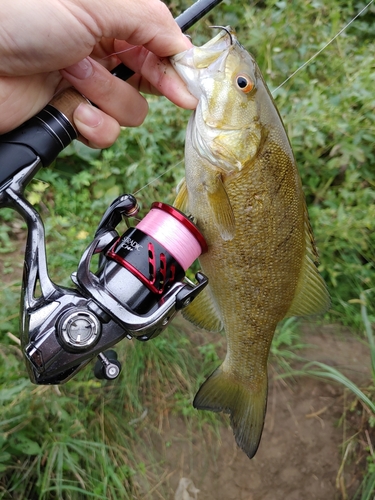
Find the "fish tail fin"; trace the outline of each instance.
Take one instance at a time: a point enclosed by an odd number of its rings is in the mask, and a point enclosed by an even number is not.
[[[198,409],[202,409],[217,412],[223,411],[230,414],[231,424],[237,445],[247,454],[250,459],[254,456],[258,448],[264,424],[264,419],[266,411],[268,384],[266,373],[259,384],[257,390],[238,381],[229,373],[224,372],[220,366],[204,383],[200,388],[194,399],[193,406]]]

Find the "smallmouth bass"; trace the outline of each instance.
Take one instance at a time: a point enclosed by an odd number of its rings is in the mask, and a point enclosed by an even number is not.
[[[277,323],[286,317],[319,314],[329,309],[330,301],[326,286],[317,269],[318,254],[314,242],[299,174],[287,135],[275,104],[255,60],[240,44],[233,29],[227,27],[202,47],[194,47],[171,58],[173,65],[199,103],[188,124],[185,149],[185,178],[180,187],[175,203],[176,207],[192,215],[208,244],[208,252],[199,258],[202,269],[209,279],[209,286],[184,311],[184,316],[197,326],[213,331],[226,330],[227,352],[224,362],[202,385],[193,402],[195,408],[229,413],[232,427],[237,444],[251,459],[257,451],[263,429],[267,398],[267,364],[270,347]]]

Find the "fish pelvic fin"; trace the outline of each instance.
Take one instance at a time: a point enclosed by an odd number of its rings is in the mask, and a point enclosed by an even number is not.
[[[217,307],[212,296],[208,285],[199,295],[195,300],[190,303],[187,307],[182,310],[182,315],[189,321],[198,327],[213,332],[220,332],[223,328],[223,324]]]
[[[331,303],[329,293],[326,285],[317,268],[318,256],[314,241],[310,224],[307,216],[305,223],[306,253],[302,265],[302,267],[295,294],[291,305],[287,313],[286,317],[297,316],[307,316],[311,315],[322,314],[330,308]]]
[[[179,210],[182,212],[187,212],[188,206],[188,193],[187,189],[186,180],[184,177],[179,183],[177,187],[177,195],[173,205]]]
[[[266,373],[255,391],[250,385],[238,382],[231,374],[224,372],[220,366],[202,385],[194,399],[193,406],[198,409],[229,413],[231,425],[237,445],[243,450],[250,459],[254,457],[258,449],[263,429],[267,403],[268,382]]]

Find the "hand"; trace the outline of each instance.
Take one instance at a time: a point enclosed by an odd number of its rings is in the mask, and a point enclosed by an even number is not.
[[[115,141],[122,126],[136,126],[141,124],[147,114],[148,106],[140,91],[164,95],[177,105],[191,109],[195,107],[197,101],[190,94],[166,58],[189,48],[190,42],[181,32],[166,6],[158,0],[64,0],[1,0],[0,10],[0,134],[13,129],[35,114],[46,105],[57,91],[72,85],[100,108],[95,108],[86,104],[79,105],[74,114],[75,125],[87,144],[93,147],[107,147]],[[137,73],[125,83],[108,72],[122,61]]]

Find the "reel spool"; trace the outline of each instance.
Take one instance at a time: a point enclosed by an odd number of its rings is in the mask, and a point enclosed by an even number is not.
[[[173,207],[156,201],[152,206],[150,211],[135,228],[128,229],[110,248],[105,254],[108,260],[102,270],[98,275],[101,282],[108,292],[118,299],[125,302],[133,311],[139,314],[145,314],[156,305],[155,300],[159,299],[174,283],[184,279],[186,271],[191,265],[207,248],[205,241],[196,226],[183,214]]]

